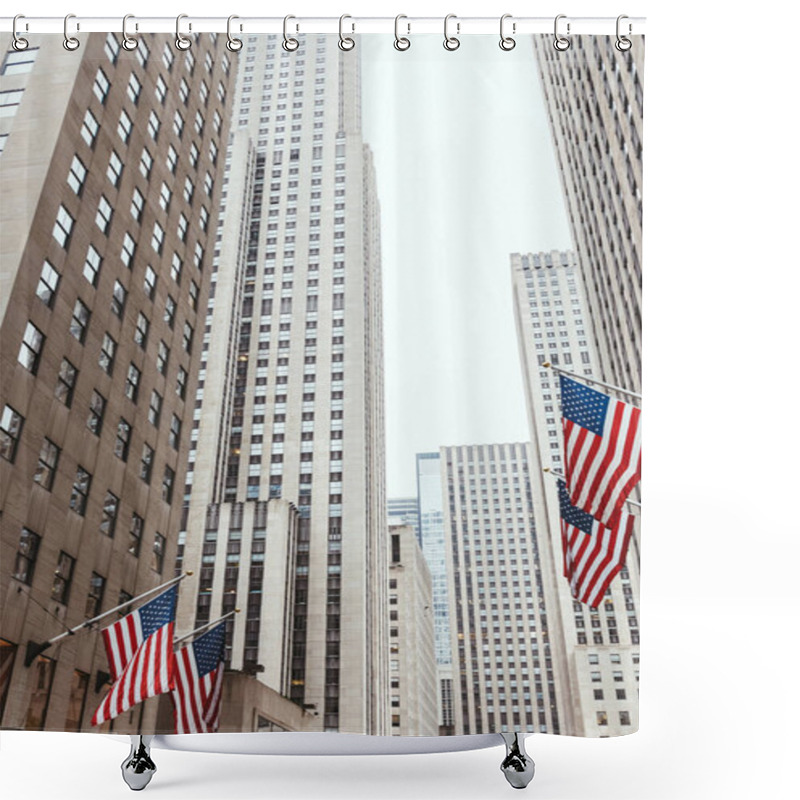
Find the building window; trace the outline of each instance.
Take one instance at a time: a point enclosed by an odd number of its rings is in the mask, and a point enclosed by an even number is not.
[[[107,491],[104,499],[101,523],[99,529],[101,533],[111,538],[114,534],[119,506],[119,498],[115,496],[112,492]]]
[[[79,465],[76,472],[76,477],[73,485],[69,504],[71,509],[81,516],[85,515],[88,498],[91,482],[91,475]]]
[[[124,238],[120,256],[123,263],[130,269],[135,254],[136,244],[133,238],[126,231]]]
[[[131,119],[124,109],[123,109],[120,114],[119,122],[117,128],[117,133],[124,144],[128,144],[133,126]]]
[[[81,343],[84,343],[87,330],[89,325],[90,313],[88,308],[80,299],[76,299],[69,330],[72,336]]]
[[[89,147],[93,148],[96,137],[99,130],[99,123],[90,110],[87,109],[84,118],[81,129],[81,136]]]
[[[89,591],[87,595],[86,604],[84,614],[87,619],[95,617],[100,613],[105,586],[105,578],[94,571],[90,581]]]
[[[176,378],[176,393],[181,399],[185,399],[188,374],[183,367],[179,367]]]
[[[187,322],[184,323],[182,342],[184,350],[188,353],[192,352],[191,351],[193,335],[193,329],[191,325]]]
[[[148,265],[145,271],[144,286],[144,290],[150,300],[154,299],[157,281],[157,276],[152,267]]]
[[[154,449],[144,442],[140,464],[140,468],[139,477],[146,483],[150,483],[154,458]]]
[[[149,328],[149,321],[144,313],[140,312],[137,319],[136,327],[134,333],[134,341],[140,348],[145,349],[146,347]]]
[[[143,148],[140,160],[140,172],[147,180],[149,178],[152,167],[153,161],[152,157],[147,148]]]
[[[77,379],[78,371],[66,358],[62,359],[57,382],[55,388],[54,396],[69,408],[71,405]]]
[[[630,716],[630,712],[625,710],[621,710],[619,714],[620,725],[627,726],[631,725]]]
[[[178,238],[182,241],[186,240],[188,229],[188,220],[185,215],[181,213],[178,220],[177,229]]]
[[[128,552],[138,558],[140,549],[144,526],[144,519],[134,512],[131,519],[131,523],[129,531]]]
[[[116,341],[107,333],[105,333],[98,362],[101,368],[110,376],[113,371],[114,360],[116,348]]]
[[[99,436],[102,429],[102,425],[105,407],[105,399],[97,390],[93,390],[89,405],[89,413],[87,419],[87,428],[94,434]]]
[[[176,309],[176,303],[174,299],[171,295],[167,295],[165,302],[164,321],[168,324],[170,328],[173,328]]]
[[[5,405],[0,420],[0,455],[6,460],[13,463],[15,458],[17,447],[21,433],[22,427],[25,419],[9,405]]]
[[[107,170],[107,176],[113,187],[118,187],[121,177],[124,165],[116,152],[112,150],[109,160],[109,164]]]
[[[171,190],[167,184],[162,182],[162,186],[160,192],[159,203],[163,210],[168,212],[170,206],[172,194]]]
[[[133,363],[130,363],[126,378],[125,391],[125,395],[134,403],[137,401],[141,372]]]
[[[55,662],[51,659],[39,654],[34,660],[30,669],[34,676],[32,683],[33,689],[28,706],[24,726],[25,730],[43,730],[49,705],[50,693],[55,670]]]
[[[182,261],[177,253],[173,253],[170,272],[171,277],[176,284],[180,284],[182,269]]]
[[[73,158],[67,179],[67,183],[77,196],[81,195],[87,173],[87,169],[79,157],[76,154]]]
[[[163,340],[161,340],[158,345],[157,360],[157,369],[162,375],[166,375],[169,359],[170,350]]]
[[[33,481],[49,491],[51,490],[57,467],[60,452],[60,448],[47,438],[44,438],[40,452],[36,469],[33,477]]]
[[[152,109],[149,116],[147,130],[153,140],[157,142],[160,126],[160,121],[156,113]]]
[[[164,236],[164,229],[155,221],[151,241],[151,246],[156,253],[161,254],[163,248]]]
[[[96,214],[95,221],[99,229],[103,234],[107,234],[113,214],[113,208],[105,196],[101,196]]]
[[[155,533],[153,549],[152,569],[161,574],[163,570],[164,555],[165,549],[165,537],[159,533]]]
[[[602,689],[595,689],[594,692],[594,699],[597,700],[602,701],[604,698],[604,693]]]
[[[52,233],[54,238],[58,242],[60,246],[66,249],[68,245],[70,237],[74,224],[74,219],[69,213],[63,205],[60,205]]]
[[[181,429],[181,421],[177,416],[173,414],[170,426],[169,437],[169,443],[172,448],[176,450],[179,449]]]
[[[32,71],[38,52],[38,47],[28,47],[23,51],[9,50],[6,54],[2,67],[0,70],[0,75],[10,75],[26,73]]]
[[[128,97],[134,105],[138,104],[139,97],[141,93],[141,83],[135,73],[132,72],[129,79],[127,91]]]
[[[626,698],[626,690],[624,689],[616,689],[616,698],[619,700],[625,700]]]
[[[41,354],[44,344],[45,338],[41,331],[32,323],[28,321],[18,355],[18,361],[28,370],[35,375],[38,369]]]
[[[596,712],[597,726],[608,726],[608,719],[607,712],[603,711]]]
[[[108,92],[110,87],[110,83],[103,70],[100,67],[97,72],[93,86],[93,90],[95,95],[101,104],[104,104]]]
[[[124,418],[120,418],[117,429],[114,450],[114,454],[123,461],[127,461],[131,436],[131,426]]]
[[[151,394],[148,412],[148,420],[153,426],[157,428],[159,424],[162,405],[162,396],[154,389]]]
[[[132,195],[130,212],[132,216],[137,222],[141,222],[144,203],[144,197],[137,187],[135,188]]]
[[[23,527],[21,533],[15,564],[14,573],[13,577],[18,580],[28,585],[31,584],[41,539],[39,535],[27,528]]]
[[[166,163],[168,168],[171,173],[175,174],[177,166],[178,160],[178,154],[174,147],[170,145],[167,152]]]
[[[37,295],[47,307],[52,307],[53,302],[60,278],[59,274],[53,267],[48,260],[44,260],[42,269],[38,285],[36,291]]]
[[[66,605],[68,601],[74,569],[75,559],[63,551],[61,551],[59,557],[58,563],[51,592],[51,599],[57,602]]]
[[[0,92],[0,117],[14,116],[21,102],[24,93],[24,89],[15,89]]]
[[[174,471],[169,466],[165,466],[162,482],[162,498],[165,502],[170,503],[172,502],[173,491],[174,487],[175,475]]]
[[[121,319],[123,315],[125,305],[127,297],[127,291],[121,282],[117,280],[114,285],[112,293],[111,306],[112,312]]]
[[[98,276],[101,266],[102,258],[99,252],[91,245],[89,245],[83,268],[83,274],[86,279],[92,286],[96,286]]]

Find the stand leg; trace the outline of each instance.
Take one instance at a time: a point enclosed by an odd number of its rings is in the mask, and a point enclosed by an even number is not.
[[[129,755],[123,762],[121,766],[123,779],[132,790],[139,791],[145,788],[149,783],[156,770],[156,766],[150,756],[150,745],[153,735],[131,735],[131,750]]]
[[[502,763],[500,768],[509,783],[513,788],[522,789],[528,786],[534,775],[535,765],[530,756],[525,752],[524,743],[524,736],[516,733],[502,733],[501,735],[506,746],[506,756]]]

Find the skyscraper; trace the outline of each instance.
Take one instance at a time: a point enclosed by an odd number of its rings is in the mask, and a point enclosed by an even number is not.
[[[230,668],[250,674],[262,687],[302,705],[311,716],[303,725],[312,730],[388,734],[388,551],[384,470],[382,332],[379,215],[371,153],[361,136],[358,52],[340,52],[334,36],[305,37],[296,53],[284,52],[279,36],[249,37],[241,52],[233,124],[235,130],[226,158],[226,182],[212,272],[212,299],[207,317],[185,493],[186,520],[180,564],[200,570],[199,595],[181,602],[178,621],[188,628],[241,605],[243,611],[229,627],[228,654]]]
[[[531,461],[528,444],[494,444],[442,448],[440,452],[445,500],[444,526],[450,587],[450,608],[457,734],[518,731],[571,732],[567,665],[555,656],[553,642],[560,643],[559,616],[545,587],[546,571],[552,563],[549,541],[535,530],[531,477]]]
[[[401,498],[389,498],[387,501],[387,507],[389,522],[390,526],[395,525],[407,525],[413,528],[418,539],[419,539],[419,514],[418,501],[417,497],[405,497]]]
[[[0,74],[0,181],[2,185],[2,358],[0,362],[0,484],[2,488],[2,559],[0,593],[4,597],[0,636],[0,711],[3,727],[84,731],[104,692],[105,653],[97,628],[71,636],[27,661],[28,643],[41,643],[167,580],[175,556],[198,354],[199,312],[207,303],[215,223],[221,188],[221,151],[227,138],[232,60],[216,37],[201,37],[184,53],[175,53],[173,37],[141,35],[133,53],[123,50],[116,34],[83,36],[78,52],[66,52],[57,36],[31,36],[27,50],[12,50],[10,34],[3,34]],[[150,701],[113,721],[114,731],[153,729],[157,705]]]
[[[553,49],[551,36],[534,36],[534,43],[575,247],[585,287],[602,377],[609,382],[639,393],[641,389],[642,187],[642,139],[644,38],[632,37],[632,47],[624,53],[615,49],[615,37],[572,36],[570,49],[560,52]]]
[[[431,575],[413,529],[409,526],[390,526],[389,600],[391,731],[393,735],[414,736],[434,736],[438,733],[437,710],[437,677],[434,642],[433,608]]]
[[[565,685],[571,693],[576,725],[573,733],[592,736],[615,735],[635,731],[638,725],[638,674],[639,652],[638,602],[639,578],[635,536],[631,540],[626,569],[614,580],[598,609],[592,610],[571,597],[569,584],[563,575],[559,504],[555,478],[542,472],[545,467],[563,473],[563,448],[557,374],[542,365],[547,361],[586,378],[596,374],[596,351],[590,337],[583,283],[574,252],[511,254],[514,306],[532,441],[530,479],[535,526],[540,543],[548,539],[554,560],[543,568],[546,583],[555,585],[548,589],[550,620],[559,619],[563,640],[557,644],[568,666]]]

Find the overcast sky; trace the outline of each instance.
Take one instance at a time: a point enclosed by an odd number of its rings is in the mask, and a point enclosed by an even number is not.
[[[381,215],[384,298],[387,436],[387,488],[389,497],[415,495],[415,454],[448,445],[521,441],[529,439],[512,302],[509,253],[571,248],[571,240],[531,43],[522,37],[513,52],[500,51],[497,36],[469,36],[456,52],[446,52],[439,37],[417,37],[407,52],[397,52],[387,36],[361,36],[364,137],[375,154]]]

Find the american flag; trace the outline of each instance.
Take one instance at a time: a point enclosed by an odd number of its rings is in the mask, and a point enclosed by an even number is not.
[[[569,494],[574,504],[607,526],[615,523],[630,492],[640,479],[641,450],[640,423],[640,409],[560,375],[565,454],[565,470]]]
[[[216,731],[219,725],[220,703],[224,669],[225,639],[225,625],[224,621],[176,653],[175,687],[172,692],[176,733],[210,733]]]
[[[175,585],[155,598],[102,631],[103,638],[106,649],[113,685],[92,718],[92,725],[99,725],[120,715],[145,699],[165,693],[172,689],[174,668],[173,639],[176,603],[178,587]]]
[[[612,580],[623,567],[635,518],[624,510],[620,513],[617,525],[610,527],[604,526],[588,513],[572,504],[566,484],[559,479],[558,486],[560,507],[562,540],[564,556],[564,575],[569,580],[573,597],[593,608],[597,607]]]

